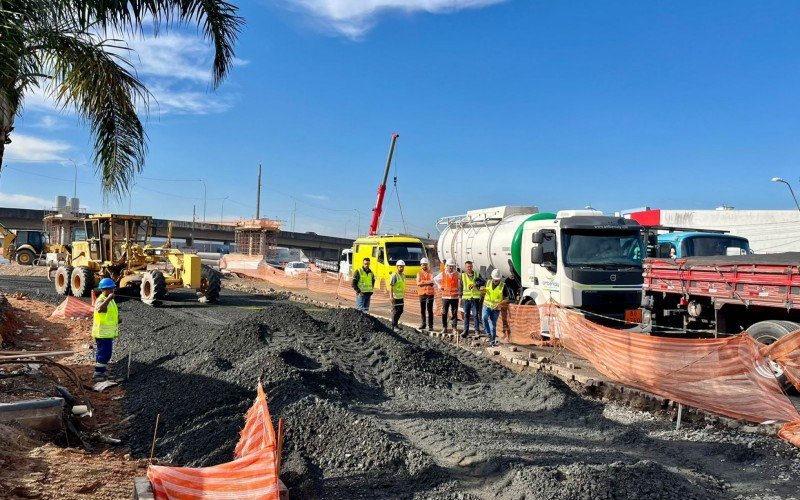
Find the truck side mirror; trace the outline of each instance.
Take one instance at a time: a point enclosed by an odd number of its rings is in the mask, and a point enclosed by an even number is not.
[[[542,231],[537,231],[532,234],[532,243],[537,244],[542,244],[544,240],[544,235]]]
[[[531,248],[531,263],[541,265],[544,261],[544,256],[543,247],[541,245]],[[538,232],[534,234],[539,234]]]

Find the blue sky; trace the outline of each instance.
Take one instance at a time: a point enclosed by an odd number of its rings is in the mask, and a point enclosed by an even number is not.
[[[290,228],[294,206],[296,230],[354,236],[359,217],[362,234],[366,230],[392,131],[400,132],[395,169],[390,177],[383,231],[404,229],[390,178],[396,174],[407,229],[418,234],[434,233],[435,219],[477,208],[508,204],[532,204],[545,211],[592,206],[607,212],[640,206],[709,209],[724,203],[745,209],[789,209],[794,205],[785,187],[768,181],[778,175],[798,185],[800,109],[800,6],[797,2],[623,1],[563,2],[518,0],[323,0],[238,1],[247,24],[237,48],[238,64],[218,92],[209,92],[209,47],[191,31],[173,31],[158,40],[131,40],[139,73],[150,85],[158,101],[147,120],[150,152],[146,168],[133,189],[132,211],[166,217],[191,218],[193,203],[203,218],[203,184],[158,179],[203,179],[208,187],[206,220],[219,220],[223,197],[225,219],[254,216],[257,164],[265,166],[262,215],[280,218]],[[72,195],[73,159],[79,164],[78,196],[88,208],[128,211],[128,199],[104,205],[90,159],[88,134],[72,115],[55,113],[44,96],[32,95],[18,124],[0,181],[0,205],[42,206],[58,194]]]

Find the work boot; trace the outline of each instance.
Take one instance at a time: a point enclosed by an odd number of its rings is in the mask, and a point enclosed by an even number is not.
[[[103,373],[99,372],[94,372],[93,376],[92,377],[92,381],[103,381],[107,380],[107,376]]]
[[[419,328],[419,330],[424,330],[422,331],[426,330],[426,324],[424,323],[423,322]]]
[[[444,328],[439,332],[442,333],[446,334],[450,333],[450,329],[445,327],[446,328]]]
[[[467,329],[466,329],[462,331],[460,335],[462,338],[466,338],[469,334],[469,330]]]

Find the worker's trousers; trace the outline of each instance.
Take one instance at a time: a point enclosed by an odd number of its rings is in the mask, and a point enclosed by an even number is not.
[[[424,329],[426,327],[433,329],[433,315],[434,295],[422,295],[419,297],[420,303],[421,325]]]
[[[485,306],[483,308],[482,316],[484,329],[488,337],[490,342],[493,343],[496,341],[496,328],[500,311],[495,309],[491,309]]]
[[[97,338],[96,341],[97,346],[96,353],[95,372],[103,374],[106,372],[108,363],[112,357],[113,343],[113,339],[107,338]]]
[[[457,327],[458,317],[458,298],[442,298],[442,323],[443,329],[448,329],[447,318],[449,309],[451,313],[451,324],[454,331],[455,331]]]
[[[474,314],[474,326],[476,332],[480,332],[480,318],[479,307],[480,299],[462,299],[464,315],[464,332],[468,334],[469,330],[471,316]]]
[[[356,309],[368,314],[370,305],[372,293],[362,293],[357,295],[356,296]]]
[[[404,309],[404,299],[394,299],[392,306],[392,327],[393,329],[398,327],[399,321]]]

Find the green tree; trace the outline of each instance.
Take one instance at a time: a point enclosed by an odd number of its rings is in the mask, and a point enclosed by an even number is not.
[[[15,117],[21,114],[26,94],[40,87],[53,97],[60,108],[72,108],[89,126],[93,140],[93,157],[105,195],[120,195],[128,190],[134,176],[142,170],[147,150],[147,137],[137,111],[137,105],[146,109],[151,97],[126,57],[131,51],[123,41],[113,37],[123,35],[143,35],[146,27],[158,36],[159,31],[175,25],[196,25],[215,50],[212,75],[213,88],[217,88],[228,74],[234,61],[234,45],[243,23],[236,6],[221,0],[0,0],[0,167],[6,143],[10,143]]]

